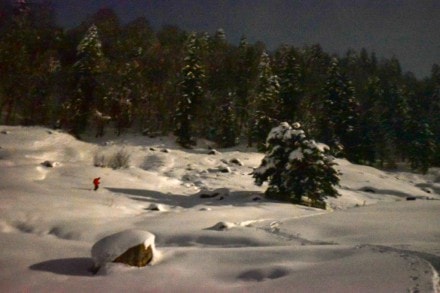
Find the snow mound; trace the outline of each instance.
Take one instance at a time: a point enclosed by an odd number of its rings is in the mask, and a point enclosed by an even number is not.
[[[156,253],[155,248],[155,235],[146,231],[129,229],[118,233],[113,234],[103,238],[94,244],[92,248],[91,253],[94,264],[94,268],[96,271],[103,266],[108,263],[114,262],[118,258],[130,249],[139,245],[142,244],[146,249],[151,248],[153,259]]]
[[[220,231],[228,230],[232,228],[236,227],[238,226],[234,223],[225,221],[220,221],[222,222],[219,222],[213,226],[207,229],[211,230]]]
[[[146,209],[146,210],[155,211],[167,211],[167,209],[164,205],[160,204],[153,203],[147,208]]]

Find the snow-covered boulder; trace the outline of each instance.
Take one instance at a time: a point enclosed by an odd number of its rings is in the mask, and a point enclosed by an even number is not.
[[[244,166],[243,162],[239,159],[237,158],[233,158],[228,161],[232,164],[234,164],[240,166]]]
[[[155,248],[155,235],[149,232],[140,230],[127,230],[104,237],[93,245],[91,252],[92,258],[94,263],[93,272],[97,273],[100,268],[109,263],[122,263],[130,266],[143,267],[150,263],[153,259],[156,253]]]
[[[232,171],[230,167],[226,166],[223,166],[221,165],[215,168],[209,168],[206,170],[210,173],[231,173]]]
[[[229,229],[237,227],[237,225],[235,223],[224,221],[220,222],[219,222],[213,226],[207,229],[211,230],[220,231],[229,230]]]
[[[167,209],[161,204],[152,203],[147,209],[146,207],[146,210],[155,211],[166,211]]]
[[[208,155],[218,155],[221,153],[217,151],[218,150],[212,149],[208,152]]]

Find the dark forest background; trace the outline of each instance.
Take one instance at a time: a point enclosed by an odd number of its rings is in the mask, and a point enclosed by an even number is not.
[[[299,122],[310,137],[329,145],[335,155],[346,157],[353,162],[391,168],[401,162],[407,162],[412,169],[425,172],[432,166],[440,166],[440,66],[433,64],[430,77],[418,79],[410,72],[403,72],[397,58],[377,58],[374,52],[349,50],[341,56],[328,54],[322,50],[319,44],[301,47],[285,45],[269,52],[263,42],[249,44],[244,35],[237,45],[228,43],[224,31],[220,29],[212,34],[198,34],[184,31],[175,26],[164,26],[155,32],[145,18],[138,18],[126,24],[121,23],[113,10],[101,9],[76,27],[67,30],[57,26],[52,5],[48,2],[33,4],[25,1],[12,5],[7,1],[0,1],[0,123],[7,125],[40,125],[63,129],[79,137],[86,131],[93,131],[96,136],[104,136],[107,131],[115,131],[119,134],[129,129],[148,135],[160,135],[174,133],[178,142],[185,147],[191,147],[197,138],[204,138],[214,141],[221,147],[229,147],[242,143],[264,150],[266,137],[271,128],[282,122]]]

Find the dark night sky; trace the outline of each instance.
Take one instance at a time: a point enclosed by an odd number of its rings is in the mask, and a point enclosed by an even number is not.
[[[374,52],[380,57],[390,58],[394,55],[400,60],[404,70],[414,72],[419,78],[429,75],[432,64],[440,64],[440,0],[179,0],[55,0],[59,23],[64,26],[75,26],[102,7],[113,8],[124,23],[140,16],[145,16],[156,30],[166,24],[176,25],[187,31],[192,31],[213,33],[219,28],[223,28],[229,41],[237,45],[240,36],[245,35],[250,42],[263,41],[271,50],[284,43],[298,47],[308,44],[319,43],[326,52],[344,54],[348,48],[359,50],[363,47]]]

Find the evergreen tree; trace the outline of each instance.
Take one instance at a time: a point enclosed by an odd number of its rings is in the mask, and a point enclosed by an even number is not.
[[[259,75],[257,91],[252,105],[253,112],[251,118],[251,137],[249,145],[254,141],[257,143],[257,147],[261,150],[265,148],[264,144],[265,138],[267,134],[273,126],[277,124],[279,116],[279,109],[280,105],[279,98],[279,84],[278,77],[273,73],[269,56],[266,52],[263,52],[261,56],[259,67]]]
[[[368,79],[366,88],[365,90],[366,96],[361,106],[359,134],[360,143],[359,152],[359,157],[360,161],[365,163],[374,164],[376,160],[378,153],[379,142],[383,139],[385,134],[381,133],[380,126],[381,128],[380,114],[382,110],[379,101],[383,100],[383,91],[378,77],[373,76]]]
[[[4,114],[3,123],[8,124],[20,123],[27,125],[51,123],[54,104],[54,87],[52,86],[59,69],[58,51],[58,40],[60,35],[54,24],[50,6],[37,3],[31,6],[28,2],[22,1],[16,5],[15,12],[9,11],[12,7],[4,7],[5,11],[0,11],[1,16],[0,27],[0,120]]]
[[[411,123],[409,131],[409,137],[410,135],[408,150],[408,158],[410,162],[411,168],[416,171],[421,171],[424,175],[432,165],[435,152],[435,139],[434,135],[430,129],[429,125],[417,119],[413,119]]]
[[[230,66],[228,58],[229,50],[229,46],[226,40],[225,32],[221,29],[218,29],[213,37],[208,39],[208,51],[206,71],[207,77],[207,83],[209,91],[215,96],[220,96],[224,95],[228,93],[229,81],[229,76]]]
[[[359,142],[357,138],[359,118],[357,101],[354,95],[354,89],[351,84],[340,71],[337,59],[334,58],[328,71],[328,75],[326,83],[323,90],[324,101],[323,102],[321,122],[321,140],[332,148],[336,148],[342,145],[343,151],[347,158],[356,162],[359,160],[358,155]]]
[[[301,72],[304,95],[300,106],[301,110],[297,113],[300,121],[313,137],[319,137],[321,132],[321,126],[319,122],[320,113],[322,113],[322,101],[320,98],[322,94],[322,88],[326,81],[328,72],[329,65],[331,62],[330,56],[323,51],[320,45],[315,45],[311,46],[308,46],[301,49],[298,60],[300,63],[300,72]]]
[[[138,77],[136,73],[137,67],[135,62],[127,62],[123,64],[119,63],[108,66],[105,87],[103,85],[103,97],[96,106],[97,109],[111,117],[115,124],[117,135],[120,135],[124,129],[129,128],[133,119],[133,106],[132,101],[134,97],[134,93],[137,88]]]
[[[296,57],[296,50],[292,47],[284,46],[278,50],[275,57],[275,70],[279,79],[280,88],[279,92],[281,105],[280,108],[280,120],[289,122],[290,123],[298,119],[299,106],[301,101],[301,97],[303,93],[301,86],[302,76],[300,65]]]
[[[99,84],[99,75],[102,73],[104,64],[104,55],[103,55],[101,42],[98,35],[98,31],[96,26],[92,25],[88,30],[84,37],[79,44],[77,48],[77,56],[78,60],[74,65],[76,84],[76,98],[69,104],[73,121],[72,130],[75,135],[78,135],[86,129],[88,125],[88,121],[96,107],[97,101],[97,91]]]
[[[240,133],[250,133],[249,127],[250,107],[251,98],[254,94],[258,76],[258,63],[260,54],[258,54],[257,50],[248,44],[247,38],[242,37],[237,51],[235,75],[235,85],[236,99],[235,104],[238,129]]]
[[[436,166],[440,166],[440,103],[440,65],[434,64],[431,70],[431,74],[425,95],[427,100],[429,101],[427,111],[427,117],[435,138],[435,154],[433,160],[433,164]]]
[[[175,129],[174,118],[174,111],[169,111],[170,105],[176,105],[181,97],[180,89],[179,85],[182,79],[179,73],[182,71],[185,55],[185,43],[188,38],[187,34],[176,27],[170,26],[164,26],[161,30],[156,33],[156,38],[152,44],[148,51],[143,51],[147,48],[142,49],[142,63],[144,70],[144,84],[149,88],[141,93],[140,120],[142,129],[150,129],[166,133]],[[144,36],[138,38],[145,40]]]
[[[238,141],[238,133],[236,125],[236,120],[234,111],[234,107],[233,103],[234,97],[232,93],[229,93],[225,99],[224,97],[222,104],[219,108],[220,110],[219,114],[219,118],[217,122],[217,131],[216,135],[217,139],[216,140],[218,144],[222,147],[231,147],[237,145]]]
[[[120,52],[122,51],[120,47],[123,43],[121,41],[121,32],[120,21],[116,13],[112,9],[108,8],[101,8],[95,13],[91,16],[88,22],[90,26],[95,26],[99,32],[99,39],[102,47],[102,51],[105,52],[105,56],[113,61],[120,59],[124,56],[126,52]]]
[[[393,165],[396,161],[405,159],[405,155],[407,152],[407,148],[409,141],[407,133],[407,126],[410,119],[409,114],[408,99],[406,94],[396,83],[390,83],[384,87],[384,101],[385,105],[381,105],[384,110],[381,124],[384,129],[384,134],[390,141],[390,146],[387,157],[390,164]]]
[[[184,147],[189,147],[195,144],[194,137],[194,122],[196,110],[196,105],[201,103],[204,95],[204,91],[202,87],[202,83],[204,78],[204,72],[200,64],[199,58],[197,54],[197,37],[195,33],[189,35],[186,46],[186,52],[185,63],[181,73],[182,79],[180,86],[181,97],[178,102],[174,118],[175,128],[174,132],[177,137],[177,143]]]
[[[260,166],[254,170],[253,175],[256,184],[260,186],[267,181],[268,187],[265,193],[267,197],[275,199],[297,203],[302,203],[302,197],[307,197],[315,204],[323,201],[328,197],[336,197],[339,195],[334,186],[339,183],[338,173],[334,168],[334,163],[332,157],[328,156],[314,141],[307,138],[299,123],[294,123],[292,128],[288,123],[284,122],[272,129],[267,138],[268,149],[264,158]]]
[[[233,91],[232,74],[232,69],[230,47],[226,40],[225,32],[221,29],[218,29],[212,37],[206,35],[199,39],[202,43],[202,58],[204,62],[204,66],[206,73],[206,94],[203,106],[198,113],[200,123],[199,135],[215,140],[216,138],[215,132],[218,131],[218,126],[215,122],[215,119],[211,118],[213,113],[218,113],[223,106],[222,104],[225,96],[226,97]]]

